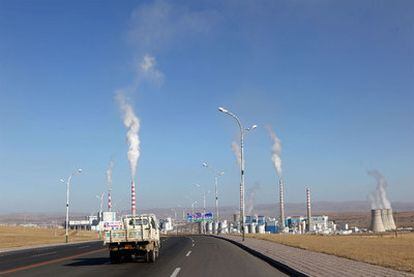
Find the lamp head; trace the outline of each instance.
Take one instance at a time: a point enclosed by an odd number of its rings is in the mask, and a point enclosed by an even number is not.
[[[253,125],[250,127],[245,129],[246,131],[250,131],[257,128],[259,126],[255,125]]]
[[[219,111],[224,113],[228,113],[228,110],[222,107],[219,107],[218,109]]]

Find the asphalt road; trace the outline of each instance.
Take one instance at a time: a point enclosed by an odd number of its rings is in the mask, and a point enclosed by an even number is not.
[[[169,276],[173,277],[216,276],[252,276],[256,277],[265,276],[287,276],[270,265],[228,242],[217,238],[202,236],[190,236],[188,237],[171,237],[162,239],[159,259],[154,263],[146,263],[141,260],[126,262],[119,264],[111,264],[108,257],[108,250],[99,242],[92,242],[81,244],[43,248],[5,253],[0,253],[0,275],[15,276]]]

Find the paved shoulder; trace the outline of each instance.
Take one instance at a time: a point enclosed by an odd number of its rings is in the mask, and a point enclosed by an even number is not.
[[[268,257],[293,269],[306,275],[313,276],[347,276],[351,277],[358,276],[407,276],[414,277],[414,275],[409,273],[394,270],[361,262],[322,253],[305,250],[267,241],[256,239],[246,238],[245,242],[241,242],[241,237],[226,235],[221,237],[235,241]]]

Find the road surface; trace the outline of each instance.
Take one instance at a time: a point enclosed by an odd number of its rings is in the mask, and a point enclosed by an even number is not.
[[[204,236],[190,236],[186,237],[176,237],[162,238],[160,257],[155,263],[146,263],[140,260],[127,262],[119,264],[111,264],[108,257],[108,250],[102,246],[102,242],[90,242],[81,244],[26,250],[4,253],[0,253],[0,275],[11,276],[141,276],[169,276],[173,277],[214,276],[252,276],[256,277],[267,276],[287,276],[270,265],[228,242],[220,239]]]

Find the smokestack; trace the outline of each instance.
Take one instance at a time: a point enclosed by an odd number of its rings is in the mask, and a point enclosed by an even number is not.
[[[285,221],[284,198],[284,187],[282,175],[282,170],[281,149],[282,151],[281,141],[277,136],[270,126],[265,127],[267,128],[268,132],[273,143],[271,148],[272,154],[271,158],[278,177],[279,177],[279,197],[280,197],[279,201],[280,205],[280,223],[279,225],[282,230],[280,231],[284,231],[285,225]]]
[[[391,230],[388,218],[387,210],[385,209],[381,209],[381,217],[384,227],[385,231],[387,231]]]
[[[233,221],[236,223],[240,222],[240,214],[239,213],[235,213],[234,215],[233,213]]]
[[[306,188],[306,197],[307,213],[307,232],[310,232],[311,230],[311,205],[310,192],[310,188]]]
[[[108,168],[106,172],[107,181],[108,191],[107,196],[108,194],[108,211],[111,212],[112,210],[112,201],[111,197],[112,185],[112,172],[114,164],[114,162],[112,159],[109,164]]]
[[[133,109],[121,91],[117,93],[116,98],[119,104],[121,110],[123,114],[123,121],[124,125],[127,129],[126,139],[129,147],[128,150],[127,155],[130,167],[131,175],[131,212],[134,216],[136,212],[135,199],[135,188],[134,179],[136,175],[137,164],[140,154],[140,139],[139,135],[140,125],[140,120],[135,114]]]
[[[394,223],[393,213],[392,209],[386,209],[386,212],[388,220],[390,230],[395,230],[396,228],[395,221]]]
[[[279,189],[280,189],[279,193],[280,199],[279,198],[280,206],[280,228],[281,228],[283,232],[283,230],[285,227],[285,218],[284,201],[284,188],[283,181],[281,178],[279,181]]]
[[[134,217],[136,214],[136,202],[135,189],[135,185],[134,181],[131,181],[131,213]]]
[[[108,211],[110,212],[112,211],[112,207],[111,194],[111,190],[108,190]]]
[[[371,212],[371,224],[370,229],[375,233],[385,232],[385,228],[384,227],[381,215],[381,210],[379,209],[372,209]]]

